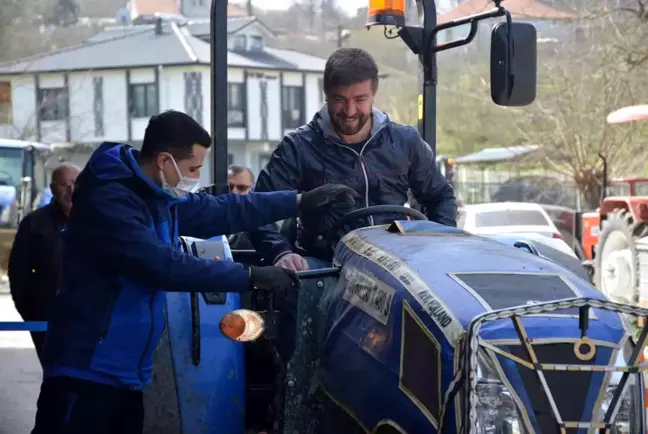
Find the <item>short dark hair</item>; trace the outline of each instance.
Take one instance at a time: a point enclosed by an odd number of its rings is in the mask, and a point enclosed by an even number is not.
[[[211,147],[211,138],[209,133],[196,121],[190,116],[182,112],[173,110],[169,110],[153,116],[152,116],[145,131],[141,152],[142,159],[151,159],[161,152],[168,152],[177,160],[183,160],[191,157],[193,145],[197,144],[206,148]]]
[[[255,178],[254,174],[251,169],[245,166],[237,165],[233,164],[228,167],[228,171],[227,172],[229,177],[230,172],[232,176],[236,176],[244,172],[246,172],[250,175],[251,179],[251,182],[254,183]]]
[[[327,95],[333,87],[342,86],[348,86],[362,82],[371,79],[374,92],[378,89],[378,68],[376,63],[372,56],[364,50],[357,48],[340,48],[331,54],[326,63],[324,72],[323,83],[324,91]]]

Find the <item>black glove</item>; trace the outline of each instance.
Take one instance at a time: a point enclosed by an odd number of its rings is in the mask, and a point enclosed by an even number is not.
[[[250,289],[268,290],[272,291],[277,290],[286,291],[293,288],[298,289],[300,286],[300,280],[294,271],[274,266],[260,267],[250,266]]]
[[[340,184],[326,184],[309,191],[301,194],[301,200],[299,206],[300,211],[304,212],[315,211],[319,208],[329,205],[334,206],[351,206],[355,204],[355,199],[360,196],[353,188]]]

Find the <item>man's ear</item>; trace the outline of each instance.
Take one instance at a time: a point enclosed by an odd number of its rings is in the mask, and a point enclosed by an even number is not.
[[[163,170],[164,164],[168,159],[167,155],[162,153],[158,153],[154,158],[155,163],[158,170]]]

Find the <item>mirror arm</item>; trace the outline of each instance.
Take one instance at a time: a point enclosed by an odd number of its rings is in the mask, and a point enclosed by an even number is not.
[[[477,33],[478,29],[478,21],[470,21],[471,26],[469,34],[466,38],[457,40],[447,43],[439,45],[433,46],[432,49],[433,52],[436,53],[450,49],[466,45],[473,41]]]
[[[432,31],[425,44],[432,53],[435,53],[449,49],[465,45],[471,42],[476,35],[478,28],[478,22],[486,19],[507,16],[507,21],[510,26],[510,13],[504,8],[500,6],[490,11],[472,15],[457,20],[451,21],[437,25]],[[471,24],[470,34],[465,38],[457,40],[446,44],[439,45],[435,45],[436,36],[440,31],[461,26],[467,24]]]
[[[430,48],[430,54],[465,45],[473,41],[478,30],[478,22],[486,19],[507,16],[507,21],[510,25],[510,14],[503,6],[490,11],[469,16],[453,21],[440,24],[434,27],[427,37],[424,34],[423,28],[416,26],[405,26],[400,28],[397,35],[402,39],[414,54],[419,55],[423,52],[421,40],[424,46]],[[439,31],[461,26],[466,24],[471,24],[470,33],[466,38],[450,42],[450,43],[434,46],[435,38]]]

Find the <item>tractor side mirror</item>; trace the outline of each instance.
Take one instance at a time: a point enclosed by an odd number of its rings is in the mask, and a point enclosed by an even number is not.
[[[499,106],[525,106],[530,104],[535,100],[537,80],[537,33],[535,28],[531,23],[515,22],[502,22],[494,25],[491,36],[491,54],[490,67],[492,100]]]

